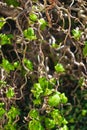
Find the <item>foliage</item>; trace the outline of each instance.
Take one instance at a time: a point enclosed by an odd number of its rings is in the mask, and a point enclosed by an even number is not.
[[[65,70],[62,64],[57,64],[55,67],[56,72],[64,72]]]
[[[73,29],[72,32],[74,39],[79,40],[81,36],[82,31],[81,33],[81,31],[77,29]]]
[[[35,40],[36,38],[36,36],[35,36],[33,28],[29,28],[26,30],[24,30],[24,35],[26,39],[31,40]]]
[[[1,40],[0,44],[3,45],[7,44],[11,44],[11,38],[13,37],[10,33],[9,35],[3,34],[1,32],[0,37],[0,42]]]
[[[18,4],[17,0],[5,0],[5,1],[9,6],[12,5],[16,7],[19,6],[19,2]]]
[[[87,128],[87,33],[87,27],[86,4],[86,0],[82,1],[75,1],[71,2],[67,0],[65,1],[61,0],[56,3],[53,1],[49,2],[38,0],[27,1],[23,0],[2,0],[0,3],[0,66],[0,130],[49,130],[86,130]],[[73,8],[78,6],[78,9]]]
[[[85,41],[85,45],[83,49],[83,54],[85,58],[87,55],[87,41]]]
[[[6,22],[4,18],[2,16],[0,19],[0,29],[3,27]]]

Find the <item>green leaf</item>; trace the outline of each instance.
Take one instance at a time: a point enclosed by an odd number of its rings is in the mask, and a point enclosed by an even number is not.
[[[61,101],[61,103],[65,103],[63,104],[67,103],[68,100],[66,96],[65,97],[65,93],[63,93],[60,95]]]
[[[33,28],[29,28],[25,30],[24,31],[24,37],[28,40],[35,40],[36,38],[36,36],[34,32]]]
[[[79,40],[81,36],[82,32],[81,31],[77,29],[73,29],[72,32],[74,39]]]
[[[81,114],[83,115],[81,116],[86,116],[87,112],[87,110],[85,109],[83,109]]]
[[[0,107],[3,107],[4,106],[4,102],[2,102],[1,104],[0,102]]]
[[[17,0],[6,0],[4,1],[8,4],[6,5],[13,5],[15,7],[19,6],[19,2],[18,4]]]
[[[57,109],[52,109],[54,110],[50,113],[52,118],[55,120],[56,125],[62,126],[60,125],[64,124],[68,122],[64,122],[66,121],[64,117],[61,115],[59,110]]]
[[[38,18],[36,14],[30,14],[29,19],[30,17],[30,21],[31,20],[34,22],[38,20]]]
[[[30,118],[35,119],[39,119],[39,114],[37,110],[36,109],[32,109],[31,111],[30,109],[29,116]]]
[[[0,66],[4,68],[4,70],[8,71],[6,72],[11,72],[9,71],[16,69],[14,67],[8,60],[4,59],[2,60],[2,64],[0,64]]]
[[[2,16],[0,19],[0,29],[3,27],[6,22],[6,21]]]
[[[39,77],[39,82],[43,90],[47,88],[48,86],[48,82],[46,78],[45,77],[41,77],[40,79]]]
[[[2,80],[0,80],[0,88],[1,86],[2,85],[6,85],[6,81]]]
[[[28,69],[32,71],[33,69],[33,65],[31,61],[25,58],[24,57],[24,61],[23,59],[24,64]]]
[[[65,72],[65,70],[62,64],[57,64],[55,67],[56,72],[61,73],[61,72]]]
[[[34,99],[33,101],[34,105],[38,105],[37,106],[41,104],[41,99],[39,97],[38,99]]]
[[[87,55],[87,42],[86,40],[85,45],[83,49],[83,54],[85,58]]]
[[[53,88],[53,85],[50,80],[49,82],[46,78],[47,77],[40,77],[39,80],[38,80],[43,90],[45,91],[46,88],[51,89]]]
[[[21,68],[19,61],[16,61],[16,63],[15,61],[13,65],[15,69],[20,68]]]
[[[57,119],[60,114],[60,111],[57,109],[53,109],[50,114],[52,115],[50,116],[54,119]]]
[[[33,120],[29,122],[29,130],[44,130],[40,122],[36,120]]]
[[[63,127],[58,130],[69,130],[67,126],[68,125],[64,125]]]
[[[2,117],[5,113],[6,111],[2,108],[0,106],[0,118],[2,118]]]
[[[34,86],[34,87],[31,91],[33,94],[35,98],[39,98],[40,96],[43,92],[43,91],[39,83],[35,83]]]
[[[10,110],[9,110],[7,114],[9,119],[12,120],[16,118],[16,116],[20,114],[20,113],[19,109],[14,107],[13,105]]]
[[[49,95],[53,93],[54,89],[50,89],[46,88],[43,95],[45,96]]]
[[[55,127],[55,121],[54,120],[49,118],[45,118],[45,125],[47,129],[51,129]]]
[[[7,97],[10,98],[11,98],[15,95],[14,90],[13,88],[9,88],[6,93]]]
[[[1,32],[0,37],[0,42],[1,40],[0,44],[3,45],[7,44],[11,44],[11,38],[13,38],[13,35],[9,35],[3,34]]]
[[[60,93],[55,93],[54,95],[49,97],[48,102],[49,105],[52,106],[58,106],[59,105],[61,100],[59,94]]]
[[[80,77],[79,82],[78,80],[78,84],[80,87],[84,86],[85,77],[84,79],[84,77]]]
[[[45,29],[47,26],[48,25],[46,21],[42,18],[38,20],[39,24],[40,24],[40,28],[41,30],[45,30]]]
[[[17,130],[16,125],[18,124],[14,123],[10,122],[12,123],[8,122],[4,127],[5,130]]]

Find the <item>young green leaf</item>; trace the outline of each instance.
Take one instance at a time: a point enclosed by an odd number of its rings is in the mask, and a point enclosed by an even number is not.
[[[12,98],[15,94],[13,88],[9,88],[6,93],[6,94],[8,98]]]
[[[16,118],[16,116],[20,114],[20,113],[19,109],[13,106],[12,106],[10,110],[8,111],[7,115],[10,120],[12,120]]]
[[[2,117],[5,113],[6,112],[4,108],[0,107],[0,118],[2,118]]]
[[[6,85],[6,81],[2,80],[0,80],[0,88],[1,86],[2,85]]]
[[[38,18],[36,14],[30,14],[29,19],[30,17],[30,20],[34,22],[37,21]]]
[[[21,66],[19,62],[20,61],[17,61],[13,63],[13,65],[15,69],[20,68],[21,68]]]
[[[72,32],[74,39],[79,40],[81,36],[82,32],[81,31],[77,29],[73,29]]]
[[[61,95],[60,93],[61,103],[65,103],[63,104],[67,103],[68,100],[66,96],[65,97],[65,93],[62,93]]]
[[[4,1],[8,4],[6,5],[13,5],[15,7],[19,6],[19,2],[18,4],[17,0],[6,0]]]
[[[33,28],[29,28],[25,30],[24,31],[24,37],[28,40],[35,40],[36,38],[36,34],[35,36],[34,29]]]
[[[29,130],[44,130],[44,129],[41,124],[38,120],[33,120],[29,122]]]
[[[5,130],[17,130],[17,126],[16,128],[17,124],[12,122],[8,122],[4,127]]]
[[[83,109],[81,114],[83,115],[81,116],[86,116],[87,112],[87,110],[85,109]]]
[[[28,69],[32,71],[33,69],[33,65],[31,61],[25,58],[24,57],[24,61],[23,59],[24,64]]]
[[[3,27],[6,22],[6,21],[2,16],[0,19],[0,29]]]
[[[84,77],[80,77],[79,82],[78,80],[78,84],[80,87],[84,86],[85,77],[84,79]]]
[[[1,32],[0,37],[0,44],[3,45],[7,44],[11,44],[11,38],[13,38],[13,35],[9,34],[11,35],[2,34]]]
[[[33,93],[34,97],[39,98],[40,96],[43,92],[43,91],[39,83],[35,83],[34,86],[34,88],[30,91]]]
[[[49,118],[45,118],[45,125],[47,129],[51,129],[55,127],[55,121],[54,120]]]
[[[59,105],[61,100],[60,98],[60,94],[59,93],[55,93],[53,96],[49,96],[48,103],[50,106],[55,106],[55,107]]]
[[[10,72],[10,71],[16,69],[14,67],[8,60],[4,59],[2,60],[2,64],[0,64],[0,66],[4,68],[5,71]]]
[[[33,100],[34,105],[38,105],[37,106],[41,104],[41,98],[38,98]]]
[[[42,18],[38,20],[38,21],[40,25],[41,30],[45,30],[45,29],[47,26],[48,25],[46,21]]]
[[[30,118],[35,119],[39,119],[39,114],[37,110],[36,109],[32,109],[31,111],[30,109],[29,116]]]
[[[68,125],[65,125],[58,130],[69,130],[67,126]]]
[[[83,49],[83,53],[84,57],[87,57],[87,41],[85,41],[85,45]]]
[[[57,64],[55,67],[56,72],[61,73],[61,72],[65,72],[65,70],[62,64]]]

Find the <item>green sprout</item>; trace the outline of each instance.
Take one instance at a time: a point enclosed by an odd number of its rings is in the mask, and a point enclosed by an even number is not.
[[[41,30],[45,30],[45,29],[47,26],[48,25],[46,21],[42,18],[38,20],[38,21],[40,25]]]
[[[15,95],[14,90],[11,86],[7,91],[6,94],[8,98],[11,98]]]
[[[0,66],[4,68],[5,71],[10,72],[10,71],[15,69],[13,65],[6,59],[3,58],[2,63],[1,65],[0,63]]]
[[[31,13],[29,17],[31,21],[36,22],[38,19],[37,15],[32,13],[32,15]]]
[[[77,29],[73,29],[72,32],[73,36],[75,40],[79,40],[81,36],[82,32],[81,31]]]
[[[49,96],[48,103],[50,106],[55,106],[55,107],[59,105],[61,101],[60,94],[58,91],[57,93],[56,93],[51,96]]]
[[[23,60],[24,64],[28,69],[32,71],[33,69],[33,65],[31,61],[25,58]]]
[[[0,19],[0,29],[3,27],[6,22],[6,21],[2,16]]]
[[[56,72],[61,73],[61,72],[65,72],[65,70],[62,64],[56,64],[55,68]]]
[[[33,28],[29,28],[25,30],[24,31],[24,37],[28,40],[33,40],[37,39]]]
[[[8,35],[4,34],[1,33],[0,36],[0,44],[2,45],[9,44],[13,44],[11,42],[11,38],[13,38],[13,35],[11,34]]]
[[[83,53],[84,57],[87,57],[87,41],[85,41],[84,48],[83,49]]]

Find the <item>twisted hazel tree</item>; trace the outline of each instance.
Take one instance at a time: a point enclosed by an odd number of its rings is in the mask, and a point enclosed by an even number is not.
[[[76,130],[86,130],[87,122],[87,8],[87,4],[86,0],[36,0],[1,0],[0,3],[0,130]]]

